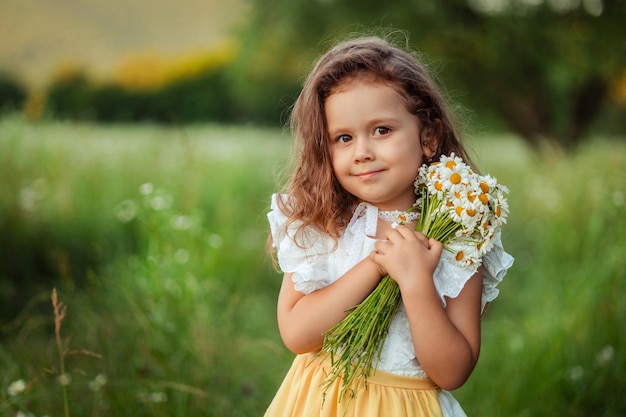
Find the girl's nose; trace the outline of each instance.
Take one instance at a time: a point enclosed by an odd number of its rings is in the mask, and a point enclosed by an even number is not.
[[[364,138],[358,137],[355,142],[355,151],[354,158],[356,162],[371,160],[375,159],[375,155],[372,142],[369,138]]]

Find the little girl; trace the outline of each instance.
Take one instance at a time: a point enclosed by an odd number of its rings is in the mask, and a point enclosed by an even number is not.
[[[443,99],[424,67],[409,53],[375,37],[343,42],[322,56],[307,79],[291,115],[291,128],[300,146],[296,165],[285,194],[273,194],[269,216],[272,244],[284,276],[278,300],[277,315],[280,334],[287,348],[297,355],[265,416],[350,416],[361,417],[388,416],[465,416],[460,406],[448,391],[461,387],[473,370],[479,357],[481,312],[498,294],[496,287],[514,260],[503,250],[499,237],[493,249],[483,258],[482,266],[472,271],[455,267],[441,243],[414,231],[417,218],[410,216],[405,224],[392,228],[392,222],[416,202],[414,182],[421,164],[451,153],[470,161],[455,131]],[[366,384],[357,384],[340,400],[341,378],[323,390],[331,359],[319,353],[326,331],[346,317],[348,310],[363,301],[387,273],[399,284],[402,301],[383,344],[381,356]],[[444,274],[442,286],[434,286],[435,274]]]

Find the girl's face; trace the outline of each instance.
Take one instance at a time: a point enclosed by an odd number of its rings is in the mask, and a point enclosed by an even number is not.
[[[417,117],[409,113],[400,97],[394,89],[385,83],[355,79],[341,84],[325,101],[325,114],[330,142],[329,147],[334,173],[342,187],[360,200],[373,204],[380,210],[406,210],[415,203],[414,183],[425,152],[428,157],[435,152],[428,147],[422,147],[420,140],[420,126]]]

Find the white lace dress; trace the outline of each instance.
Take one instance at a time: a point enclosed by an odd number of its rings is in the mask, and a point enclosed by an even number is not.
[[[299,224],[293,224],[286,228],[286,217],[279,209],[276,200],[280,195],[274,194],[272,198],[271,207],[268,218],[280,268],[284,273],[293,273],[292,277],[296,290],[307,294],[331,284],[374,250],[375,239],[368,237],[376,235],[378,211],[375,206],[365,203],[358,205],[348,225],[336,244],[332,237],[312,228],[298,238],[299,246],[294,240],[294,232]],[[402,303],[393,319],[388,335],[382,347],[381,360],[376,364],[377,369],[398,375],[422,377],[427,376],[417,360],[414,350],[405,309]],[[498,294],[497,287],[513,262],[513,258],[504,251],[499,236],[496,245],[483,257],[483,283],[482,306],[496,298]],[[462,269],[454,265],[451,259],[453,255],[444,250],[440,262],[434,274],[434,282],[442,303],[446,304],[446,297],[453,298],[458,296],[465,284],[477,270]],[[459,404],[449,392],[441,389],[439,397],[444,417],[460,417],[466,416]],[[283,199],[287,199],[287,195],[282,195]]]

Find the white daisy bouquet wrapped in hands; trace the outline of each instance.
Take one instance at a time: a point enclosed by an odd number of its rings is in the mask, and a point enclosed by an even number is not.
[[[453,253],[456,264],[463,268],[474,269],[481,264],[482,258],[493,246],[497,233],[506,220],[509,210],[505,195],[509,190],[490,175],[477,175],[460,157],[443,155],[438,162],[421,166],[415,185],[417,200],[413,209],[420,213],[416,230],[441,242],[445,249]],[[324,391],[338,376],[343,378],[340,400],[354,380],[366,383],[378,357],[401,298],[397,283],[391,277],[385,276],[374,291],[343,320],[326,333],[321,353],[330,353],[331,366],[325,382]],[[402,224],[401,217],[398,223]]]

